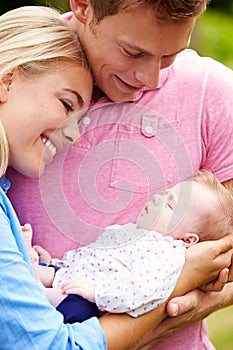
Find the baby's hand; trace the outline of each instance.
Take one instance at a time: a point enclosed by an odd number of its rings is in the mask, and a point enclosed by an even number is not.
[[[88,300],[92,302],[95,302],[95,286],[94,282],[88,280],[82,279],[78,279],[76,280],[64,282],[62,286],[61,287],[63,293],[66,294],[75,294],[79,295]]]
[[[30,224],[27,223],[21,226],[21,227],[24,238],[28,249],[29,249],[33,246],[31,244],[32,238],[32,228]]]
[[[49,252],[45,249],[38,245],[34,245],[33,248],[38,255],[39,259],[39,263],[40,262],[44,263],[48,265],[51,264],[52,260],[52,258]]]
[[[36,264],[38,264],[39,258],[38,254],[37,253],[32,246],[32,229],[31,225],[27,223],[28,224],[26,224],[22,226],[21,227],[24,238],[28,249],[29,255],[33,265]]]

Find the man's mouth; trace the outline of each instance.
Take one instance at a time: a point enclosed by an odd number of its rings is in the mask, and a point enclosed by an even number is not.
[[[119,77],[117,76],[115,76],[117,83],[122,90],[127,93],[135,93],[140,91],[143,87],[141,85],[140,87],[134,86],[126,82]]]

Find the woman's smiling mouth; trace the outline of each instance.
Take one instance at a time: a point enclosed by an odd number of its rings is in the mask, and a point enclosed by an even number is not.
[[[44,143],[47,148],[51,153],[54,158],[55,154],[56,156],[57,150],[54,144],[48,139],[45,137],[43,137],[41,138],[43,143]]]

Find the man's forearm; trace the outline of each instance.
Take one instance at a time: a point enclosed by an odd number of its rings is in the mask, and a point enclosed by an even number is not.
[[[136,343],[140,342],[141,339],[157,325],[166,317],[165,307],[166,307],[165,303],[157,308],[139,317],[134,318],[126,314],[108,314],[100,318],[101,325],[104,330],[106,336],[107,342],[107,348],[110,350],[121,350],[136,349],[139,347],[134,347]]]

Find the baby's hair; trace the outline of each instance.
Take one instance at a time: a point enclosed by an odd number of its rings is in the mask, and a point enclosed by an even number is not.
[[[38,6],[25,6],[10,11],[0,16],[0,78],[4,77],[15,69],[18,69],[20,73],[29,78],[48,71],[52,69],[55,71],[61,62],[74,63],[89,69],[87,60],[76,33],[69,28],[68,25],[57,10],[48,7]],[[0,157],[1,161],[0,168],[0,177],[5,173],[8,163],[8,157],[9,151],[8,149],[7,138],[2,124],[0,120]]]
[[[205,170],[201,170],[194,176],[193,180],[206,186],[216,195],[217,201],[217,205],[216,210],[213,214],[208,216],[207,220],[207,224],[201,235],[201,239],[217,239],[227,234],[233,233],[233,197],[231,192],[225,187],[221,183],[211,172]],[[200,200],[200,206],[201,204],[201,198]]]

